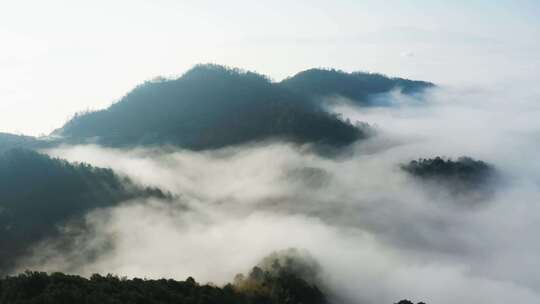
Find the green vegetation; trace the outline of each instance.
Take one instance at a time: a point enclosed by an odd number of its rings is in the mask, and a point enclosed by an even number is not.
[[[70,304],[74,303],[97,304],[118,304],[123,303],[138,304],[152,304],[181,303],[185,304],[198,303],[250,303],[246,297],[239,293],[230,285],[223,288],[207,285],[200,285],[190,277],[186,281],[162,280],[145,280],[136,278],[131,280],[123,279],[111,275],[103,276],[95,274],[90,279],[59,273],[48,274],[37,272],[27,272],[14,277],[8,277],[1,282],[0,289],[0,303],[19,304]]]
[[[323,148],[341,147],[368,136],[371,129],[365,124],[352,124],[326,111],[317,97],[340,94],[366,106],[369,96],[400,88],[405,94],[419,92],[434,85],[430,83],[399,78],[389,78],[380,74],[360,73],[350,73],[334,70],[310,69],[277,83],[272,82],[263,75],[210,64],[196,66],[177,79],[160,79],[143,83],[105,110],[78,113],[61,128],[53,132],[54,141],[45,141],[34,138],[0,133],[0,150],[15,147],[35,148],[62,143],[94,143],[115,147],[170,145],[193,150],[212,149],[251,142],[282,140],[303,144],[310,143]]]
[[[190,277],[185,281],[165,280],[122,279],[111,275],[103,276],[95,274],[88,279],[77,276],[58,273],[49,274],[41,272],[26,272],[17,276],[4,278],[0,284],[0,303],[19,304],[61,304],[84,303],[88,304],[151,303],[161,304],[176,303],[188,304],[217,303],[224,304],[228,303],[249,304],[294,304],[298,303],[323,304],[327,302],[325,297],[316,286],[311,285],[291,273],[282,273],[275,277],[266,276],[255,267],[249,276],[253,278],[253,284],[248,287],[228,284],[221,288],[210,285],[201,285]]]
[[[286,250],[275,252],[266,257],[256,266],[251,271],[247,277],[242,274],[238,274],[234,280],[234,285],[237,289],[253,298],[260,297],[273,297],[278,299],[277,303],[318,303],[322,304],[327,302],[326,298],[321,290],[316,286],[323,286],[322,282],[319,278],[320,266],[308,253],[294,248]]]
[[[256,141],[279,139],[300,143],[312,143],[333,146],[344,146],[367,136],[365,129],[343,121],[306,101],[308,97],[269,81],[266,77],[252,72],[246,72],[215,65],[198,65],[178,79],[153,81],[142,84],[107,109],[77,115],[56,132],[72,143],[95,141],[101,144],[112,146],[157,145],[169,144],[193,150],[210,149]]]
[[[365,106],[370,105],[369,98],[371,95],[385,93],[395,89],[400,89],[402,93],[408,94],[417,93],[436,85],[428,82],[411,80],[400,78],[390,78],[380,74],[359,72],[349,73],[332,69],[311,69],[299,73],[292,77],[286,79],[281,82],[282,85],[295,91],[313,97],[321,97],[339,95],[348,98],[361,105]]]
[[[83,216],[87,212],[96,208],[112,206],[122,201],[139,197],[153,197],[164,198],[168,196],[157,189],[137,187],[127,179],[115,175],[112,170],[96,168],[84,163],[73,164],[25,149],[12,149],[0,153],[0,273],[12,267],[15,259],[25,253],[30,246],[47,237],[51,237],[58,233],[58,226],[71,219]]]
[[[190,277],[183,281],[178,281],[170,279],[160,279],[156,280],[133,278],[134,279],[120,278],[111,274],[104,276],[95,273],[89,279],[74,275],[68,275],[61,273],[27,272],[14,276],[8,276],[0,281],[0,304],[70,304],[74,303],[97,304],[194,304],[322,304],[330,303],[324,293],[315,285],[307,281],[290,269],[278,266],[272,271],[266,271],[258,267],[254,267],[247,277],[221,287],[210,284],[200,284]],[[403,300],[395,304],[414,304],[409,301]]]
[[[454,194],[466,194],[472,192],[479,192],[484,194],[488,194],[489,190],[488,184],[493,178],[495,174],[495,169],[490,165],[482,161],[473,159],[469,157],[461,157],[456,160],[446,159],[439,157],[434,158],[414,160],[405,165],[401,165],[401,169],[405,171],[413,176],[423,180],[432,181],[436,183],[441,184],[448,188]]]
[[[325,295],[320,291],[318,287],[302,278],[303,273],[296,273],[297,267],[290,266],[302,264],[291,257],[287,257],[288,263],[281,266],[277,258],[272,263],[273,267],[270,271],[256,265],[247,276],[237,275],[234,283],[219,287],[210,284],[202,285],[198,283],[191,277],[184,281],[167,280],[127,279],[111,275],[103,276],[95,274],[88,279],[77,276],[58,273],[49,274],[42,272],[27,272],[14,276],[7,277],[0,281],[0,304],[6,303],[13,304],[42,304],[81,303],[92,304],[147,303],[166,304],[170,303],[195,304],[215,303],[224,304],[230,303],[247,304],[298,304],[302,303],[317,304],[323,304],[328,303]]]

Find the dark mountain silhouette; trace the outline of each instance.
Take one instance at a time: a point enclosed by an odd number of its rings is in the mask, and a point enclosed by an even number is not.
[[[370,129],[366,124],[352,124],[324,110],[321,97],[339,94],[363,105],[370,105],[370,96],[398,89],[407,94],[420,92],[435,85],[428,82],[386,77],[380,74],[362,73],[347,73],[338,70],[312,69],[301,72],[278,83],[273,83],[263,75],[217,65],[208,64],[196,66],[177,79],[159,79],[141,84],[107,109],[78,113],[62,127],[58,129],[46,140],[31,137],[0,133],[0,151],[16,147],[21,147],[33,149],[53,146],[60,143],[96,143],[108,146],[121,147],[143,145],[171,145],[194,150],[211,149],[252,142],[283,140],[299,143],[309,143],[327,147],[341,147],[368,136]]]
[[[410,80],[401,78],[390,78],[381,74],[359,72],[347,73],[339,70],[329,69],[311,69],[299,73],[282,81],[281,85],[302,94],[309,96],[318,103],[321,102],[320,97],[339,95],[350,99],[356,103],[364,106],[370,105],[370,101],[369,97],[376,94],[385,93],[398,88],[402,93],[407,94],[419,93],[428,88],[436,86],[430,82]]]
[[[298,143],[312,143],[337,147],[349,144],[366,136],[366,130],[343,121],[332,115],[306,102],[306,96],[269,81],[265,76],[215,65],[200,65],[185,73],[179,79],[150,81],[139,86],[125,96],[118,102],[104,110],[79,114],[54,133],[64,137],[66,141],[73,143],[93,141],[108,146],[157,145],[169,144],[196,150],[217,148],[254,141],[263,141],[275,139],[282,139]]]
[[[33,151],[22,149],[10,149],[0,154],[0,274],[13,266],[14,260],[21,255],[32,245],[45,238],[54,236],[58,231],[58,226],[69,220],[82,216],[87,212],[95,208],[112,206],[126,200],[138,197],[155,197],[164,198],[168,196],[157,189],[137,187],[126,178],[115,175],[112,170],[93,167],[87,164],[74,164],[58,159],[51,158]]]
[[[488,186],[496,179],[496,171],[494,167],[487,163],[464,156],[455,160],[438,157],[427,159],[414,160],[406,164],[401,165],[401,169],[417,178],[434,184],[443,186],[454,195],[462,195],[477,194],[479,199],[491,194],[493,188]]]
[[[435,85],[427,82],[387,77],[379,74],[361,73],[347,73],[335,70],[312,69],[297,74],[278,83],[274,83],[261,74],[209,64],[196,66],[177,79],[148,81],[137,87],[107,109],[78,113],[62,127],[51,134],[62,138],[45,141],[30,137],[0,134],[0,150],[12,147],[36,148],[61,143],[96,143],[108,146],[119,147],[146,145],[171,145],[194,150],[212,149],[251,142],[283,140],[299,143],[309,143],[325,147],[341,147],[368,136],[370,130],[366,124],[352,124],[324,110],[321,97],[332,95],[340,95],[369,106],[369,96],[400,88],[406,94],[418,92]]]
[[[30,136],[20,135],[16,135],[7,133],[0,133],[0,153],[6,150],[14,148],[23,148],[34,149],[47,147],[49,145],[53,143],[49,142]]]

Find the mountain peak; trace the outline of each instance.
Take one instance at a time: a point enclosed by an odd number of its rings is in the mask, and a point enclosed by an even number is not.
[[[284,79],[281,84],[295,91],[314,97],[322,97],[339,95],[350,99],[362,105],[370,105],[368,100],[371,95],[385,93],[397,89],[406,94],[416,93],[435,86],[433,83],[422,81],[412,80],[401,78],[392,78],[379,73],[357,72],[348,73],[341,70],[317,68],[313,68],[298,73],[291,77]]]

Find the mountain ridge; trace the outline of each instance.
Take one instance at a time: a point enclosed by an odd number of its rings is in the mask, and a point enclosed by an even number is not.
[[[374,131],[365,123],[351,123],[326,110],[322,96],[337,95],[349,98],[362,107],[376,105],[367,101],[369,96],[398,89],[407,94],[414,94],[435,86],[429,82],[387,77],[381,74],[358,72],[348,73],[334,69],[309,69],[277,82],[272,82],[269,77],[258,73],[214,64],[198,64],[179,77],[173,79],[159,78],[142,83],[124,95],[121,99],[105,109],[77,113],[61,127],[52,132],[47,139],[0,133],[0,151],[12,147],[36,149],[63,144],[95,143],[113,147],[155,146],[169,145],[192,150],[204,150],[255,142],[279,140],[325,148],[338,149],[359,140],[369,137]]]

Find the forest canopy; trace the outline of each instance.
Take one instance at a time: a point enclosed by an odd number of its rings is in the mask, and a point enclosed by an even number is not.
[[[279,255],[273,254],[265,259],[264,263],[272,265],[271,269],[257,266],[253,267],[247,275],[239,274],[232,283],[228,283],[221,287],[211,284],[202,284],[197,282],[191,276],[184,281],[178,281],[171,279],[147,279],[119,277],[111,274],[105,275],[94,274],[88,278],[56,272],[52,273],[29,271],[13,276],[8,276],[0,280],[0,304],[56,304],[60,303],[117,304],[149,303],[154,304],[304,304],[329,304],[330,300],[320,287],[304,278],[305,273],[299,272],[298,265],[308,265],[292,257],[282,256],[285,260],[279,258]],[[396,304],[414,304],[407,300],[401,300]]]
[[[301,72],[280,82],[273,82],[266,76],[253,72],[212,64],[199,64],[176,79],[158,78],[139,85],[106,109],[76,113],[68,122],[47,137],[40,138],[0,133],[0,151],[16,147],[34,149],[66,144],[94,143],[114,147],[157,146],[169,145],[192,150],[205,150],[252,142],[282,140],[302,144],[312,144],[318,147],[339,148],[370,136],[374,131],[365,123],[347,121],[325,109],[324,102],[320,97],[337,95],[349,98],[361,105],[371,105],[368,97],[398,89],[407,94],[417,93],[434,86],[429,82],[387,77],[381,74],[357,72],[349,73],[332,69],[312,69]]]
[[[332,69],[309,69],[284,80],[280,84],[295,91],[311,97],[341,96],[347,98],[359,105],[366,106],[373,105],[370,101],[369,97],[376,94],[386,93],[395,90],[399,90],[405,94],[411,94],[418,93],[435,86],[433,83],[422,81],[412,80],[400,78],[391,78],[381,74],[373,73],[359,72],[347,73],[343,71]],[[319,98],[315,102],[322,102]]]
[[[70,163],[60,159],[52,158],[34,151],[23,149],[11,149],[0,153],[0,274],[13,267],[15,260],[40,240],[54,236],[58,233],[58,227],[71,219],[83,216],[87,212],[97,208],[109,207],[130,199],[141,197],[148,197],[165,198],[169,195],[157,189],[140,187],[134,184],[127,178],[116,175],[112,170],[94,167],[84,163]]]
[[[418,91],[432,85],[428,83],[388,77],[377,74],[367,74],[359,73],[347,74],[339,71],[309,70],[278,83],[271,82],[267,77],[256,73],[214,65],[198,65],[177,79],[162,79],[147,82],[137,87],[107,109],[77,115],[54,133],[71,143],[94,142],[110,146],[154,145],[168,144],[195,150],[211,149],[250,142],[280,139],[295,142],[340,147],[369,136],[367,124],[354,125],[326,111],[318,104],[312,102],[312,94],[341,94],[355,98],[388,91],[398,87],[408,92]]]
[[[491,165],[483,161],[464,156],[454,160],[450,158],[443,158],[438,156],[433,158],[421,158],[417,160],[413,160],[406,164],[401,164],[401,169],[418,179],[435,183],[445,186],[452,194],[467,194],[473,192],[487,195],[490,191],[489,187],[489,183],[493,181],[496,175],[495,168]]]

